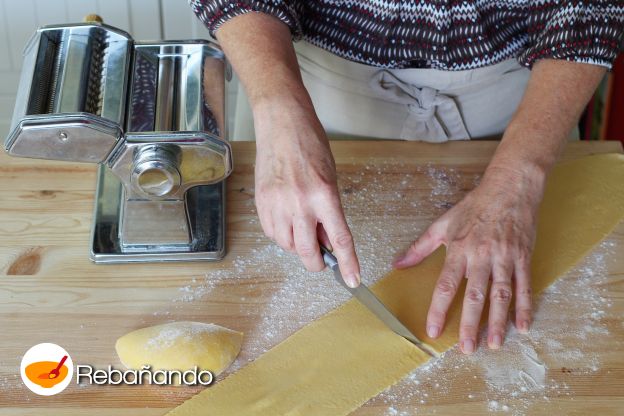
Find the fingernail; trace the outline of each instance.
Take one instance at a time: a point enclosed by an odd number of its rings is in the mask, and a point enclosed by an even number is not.
[[[349,275],[346,280],[347,285],[352,288],[356,288],[360,285],[361,278],[359,273],[355,273],[350,275]]]
[[[491,341],[491,347],[494,349],[499,349],[502,344],[502,339],[501,335],[497,334],[494,334]]]
[[[527,320],[521,321],[519,331],[524,334],[528,333],[529,329],[529,321]]]
[[[467,339],[462,342],[462,351],[466,354],[472,354],[474,351],[474,343],[472,339]]]
[[[434,325],[429,325],[427,328],[427,333],[429,337],[434,338],[438,337],[439,335],[440,329],[438,326]]]
[[[405,258],[405,254],[402,254],[400,255],[394,259],[393,264],[393,265],[397,265],[402,262]]]

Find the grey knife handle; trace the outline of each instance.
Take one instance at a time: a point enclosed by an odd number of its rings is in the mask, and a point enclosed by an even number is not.
[[[328,249],[322,245],[319,245],[326,266],[333,270],[334,268],[338,266],[338,263],[336,258],[329,249]]]
[[[323,259],[326,266],[331,269],[334,273],[335,280],[338,282],[350,292],[353,294],[354,293],[354,289],[348,286],[345,282],[340,272],[338,262],[336,258],[329,249],[320,244],[319,244]]]

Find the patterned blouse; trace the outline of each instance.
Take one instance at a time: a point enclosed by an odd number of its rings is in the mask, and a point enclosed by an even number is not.
[[[344,58],[369,65],[390,68],[432,68],[446,70],[464,70],[487,66],[514,57],[522,64],[529,67],[538,59],[550,58],[595,64],[610,68],[621,46],[624,29],[624,0],[357,0],[189,0],[193,11],[205,24],[213,36],[220,26],[234,16],[254,11],[272,15],[288,25],[295,40],[302,39]]]

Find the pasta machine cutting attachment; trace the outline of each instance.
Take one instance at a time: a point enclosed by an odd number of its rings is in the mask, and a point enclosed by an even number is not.
[[[231,148],[225,137],[225,83],[229,71],[222,52],[214,43],[198,40],[150,42],[136,42],[125,32],[101,23],[91,23],[41,27],[26,46],[22,72],[10,132],[5,141],[6,151],[13,156],[95,163],[99,164],[90,254],[91,259],[97,263],[221,259],[225,253],[225,180],[232,171]]]

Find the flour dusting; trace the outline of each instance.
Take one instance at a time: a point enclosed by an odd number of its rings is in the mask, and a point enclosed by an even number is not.
[[[147,348],[163,350],[172,347],[179,340],[189,341],[201,334],[209,334],[217,332],[220,328],[216,325],[198,322],[190,322],[182,325],[167,325],[161,328],[157,334],[147,340],[146,344]]]

